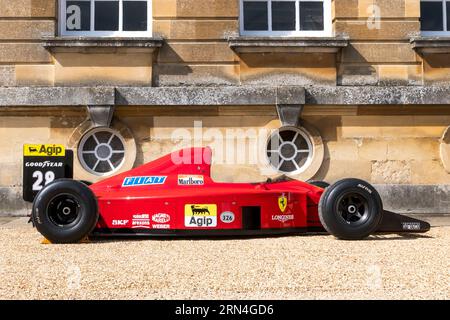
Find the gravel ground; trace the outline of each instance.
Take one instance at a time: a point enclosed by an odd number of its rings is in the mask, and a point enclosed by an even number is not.
[[[0,223],[0,299],[312,299],[450,299],[450,225],[448,218],[443,219],[428,234],[403,236],[396,235],[374,236],[364,241],[340,241],[325,235],[296,236],[264,239],[204,240],[105,240],[73,245],[41,245],[42,236],[22,218]]]

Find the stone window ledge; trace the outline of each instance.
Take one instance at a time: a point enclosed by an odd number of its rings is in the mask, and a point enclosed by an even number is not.
[[[450,53],[450,37],[415,37],[410,39],[410,42],[413,49],[420,53]]]
[[[336,53],[343,48],[347,47],[349,39],[342,37],[320,37],[314,38],[310,37],[306,38],[292,37],[230,37],[228,40],[229,46],[235,51],[239,53]]]
[[[111,38],[77,37],[54,37],[50,38],[42,38],[42,46],[50,51],[57,49],[109,49],[131,48],[140,49],[146,49],[152,51],[156,50],[161,47],[163,43],[163,39],[159,37],[147,38]]]

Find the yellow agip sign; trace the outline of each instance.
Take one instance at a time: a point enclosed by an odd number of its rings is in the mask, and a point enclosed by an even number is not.
[[[65,148],[63,145],[53,144],[25,144],[23,152],[24,156],[41,156],[48,157],[61,156],[65,156]]]

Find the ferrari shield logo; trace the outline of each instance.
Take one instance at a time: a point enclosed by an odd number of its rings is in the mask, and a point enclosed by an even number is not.
[[[281,211],[282,212],[284,212],[286,210],[287,206],[287,198],[284,194],[278,197],[278,204]]]

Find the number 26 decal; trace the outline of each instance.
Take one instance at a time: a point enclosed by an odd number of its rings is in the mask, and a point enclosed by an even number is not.
[[[48,171],[44,173],[40,171],[34,171],[32,177],[36,179],[34,183],[33,182],[32,190],[34,191],[38,191],[42,190],[44,186],[54,181],[55,179],[55,173],[51,171]]]

